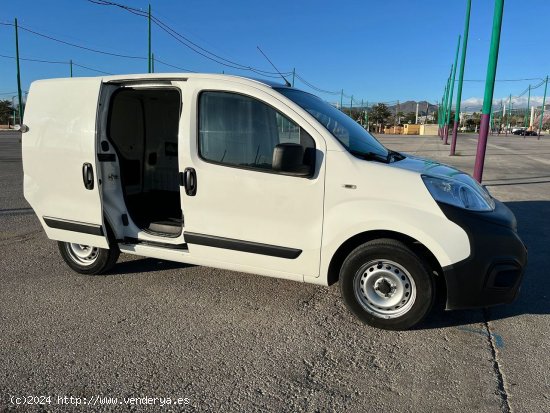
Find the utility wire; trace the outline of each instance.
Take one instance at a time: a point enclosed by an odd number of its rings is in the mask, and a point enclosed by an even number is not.
[[[22,58],[20,57],[19,59],[24,61],[39,62],[39,63],[56,64],[68,65],[71,63],[68,61],[55,61],[38,59],[30,58]],[[82,68],[99,73],[110,75],[112,75],[112,73],[107,72],[92,68],[72,61],[73,66],[81,67]],[[3,58],[11,59],[15,59],[15,57],[6,55],[0,54],[0,57]]]
[[[19,60],[36,62],[52,64],[69,64],[69,62],[67,61],[57,61],[45,60],[30,58],[21,58],[20,56]],[[5,58],[11,59],[15,59],[17,57],[0,54],[0,57]]]
[[[76,63],[73,60],[73,65],[79,67],[95,72],[108,75],[113,75],[113,73],[111,73],[107,72],[92,68]]]
[[[18,28],[25,31],[44,38],[63,44],[96,53],[106,55],[123,58],[132,59],[147,60],[146,57],[121,54],[109,52],[77,44],[65,41],[33,30],[20,25],[18,25]],[[2,25],[10,26],[14,26],[14,23],[0,23]]]
[[[263,70],[236,62],[236,61],[225,58],[202,47],[187,37],[183,35],[155,16],[151,15],[151,20],[162,30],[179,42],[196,53],[212,61],[225,66],[240,70],[246,70],[254,72],[261,75],[275,78],[279,77],[279,73]],[[142,17],[148,17],[148,13],[142,10],[131,7],[115,2],[104,0],[86,0],[92,3],[100,5],[117,7],[139,16]],[[293,72],[284,72],[288,75]]]
[[[47,39],[73,47],[74,47],[100,54],[123,58],[143,60],[147,60],[147,57],[127,55],[123,54],[109,52],[102,50],[88,47],[58,39],[19,25],[18,28]],[[160,60],[155,57],[155,60],[164,65],[185,71],[194,72],[194,71],[179,67],[169,63]],[[61,61],[57,62],[35,59],[27,59],[19,58],[23,60],[40,62],[47,63],[52,63],[67,64],[68,62]],[[90,70],[105,74],[112,74],[110,73],[91,68],[87,68]],[[14,23],[8,23],[0,22],[0,25],[9,26],[14,26]],[[2,57],[15,58],[11,56],[0,55]]]
[[[195,73],[197,72],[186,68],[176,66],[165,62],[159,59],[155,56],[155,60],[154,58],[155,63],[160,63],[163,65],[180,70],[184,71],[185,72],[190,72]]]
[[[521,79],[496,79],[495,82],[515,82],[526,81],[541,80],[545,80],[541,78],[523,78]],[[463,82],[484,82],[487,80],[483,79],[464,79]],[[455,80],[456,83],[459,80]]]
[[[295,74],[296,78],[297,78],[303,83],[307,86],[314,90],[319,92],[322,93],[333,95],[340,95],[341,92],[337,92],[325,90],[317,87],[306,80],[301,76],[299,74]]]
[[[151,20],[163,31],[180,43],[195,52],[208,59],[224,66],[233,68],[239,70],[251,71],[261,76],[278,79],[281,74],[241,64],[235,61],[225,58],[207,50],[172,28],[158,18],[152,15]],[[99,54],[122,58],[138,60],[147,60],[147,57],[110,52],[62,40],[19,25],[20,29],[40,37],[62,44]],[[92,3],[105,6],[112,6],[120,8],[140,17],[148,17],[148,13],[142,10],[106,0],[86,0]],[[308,81],[301,75],[295,73],[295,76],[303,83],[310,88],[318,92],[335,96],[340,95],[341,91],[332,91],[320,88]],[[155,61],[163,65],[177,69],[190,72],[194,71],[168,63],[155,57]],[[21,60],[55,64],[68,64],[68,62],[62,61],[52,61],[37,59],[27,59],[21,58]],[[96,69],[73,62],[73,65],[78,66],[99,73],[110,75],[111,73]],[[14,23],[4,22],[0,22],[1,25],[14,27]],[[288,71],[280,73],[289,77],[293,72]],[[0,57],[11,58],[15,58],[11,56],[0,55]],[[344,94],[345,97],[350,98],[352,96]],[[393,101],[387,103],[393,103]]]

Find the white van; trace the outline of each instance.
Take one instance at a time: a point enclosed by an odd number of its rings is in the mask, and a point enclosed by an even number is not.
[[[120,252],[325,285],[340,281],[342,296],[349,309],[367,324],[386,329],[406,329],[418,323],[430,311],[438,286],[445,298],[447,310],[512,302],[519,288],[528,254],[517,234],[514,215],[467,174],[441,164],[388,150],[353,120],[315,96],[290,87],[238,77],[210,74],[152,74],[88,78],[56,79],[33,82],[28,98],[23,139],[24,193],[50,239],[57,240],[62,257],[73,270],[86,274],[100,274],[112,269]]]

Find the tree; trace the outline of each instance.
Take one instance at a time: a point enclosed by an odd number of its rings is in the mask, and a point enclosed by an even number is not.
[[[474,130],[477,128],[479,128],[481,119],[481,114],[477,112],[474,112],[470,117],[466,119],[465,124],[467,130]]]
[[[0,124],[8,124],[9,120],[12,118],[13,114],[13,108],[10,101],[8,100],[1,100],[0,103]]]
[[[402,122],[405,124],[414,124],[416,121],[416,113],[414,112],[409,112],[402,118]]]
[[[379,126],[379,131],[381,127],[385,125],[391,114],[387,106],[382,103],[380,103],[373,106],[369,111],[369,121]]]

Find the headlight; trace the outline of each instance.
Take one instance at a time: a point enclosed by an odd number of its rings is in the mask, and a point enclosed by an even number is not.
[[[485,188],[480,185],[473,178],[466,174],[463,173],[455,175],[451,178],[422,175],[422,179],[433,198],[437,201],[473,211],[492,211],[495,207],[494,201]]]

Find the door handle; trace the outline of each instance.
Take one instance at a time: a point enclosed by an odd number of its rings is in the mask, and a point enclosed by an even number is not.
[[[82,170],[83,182],[86,189],[91,190],[94,188],[94,179],[93,168],[91,164],[89,163],[84,163],[83,166]]]
[[[196,172],[193,167],[192,169],[191,167],[185,169],[183,173],[183,186],[185,187],[185,191],[188,196],[195,196],[197,191],[197,179]]]

